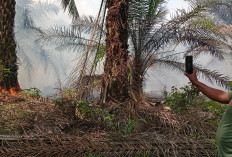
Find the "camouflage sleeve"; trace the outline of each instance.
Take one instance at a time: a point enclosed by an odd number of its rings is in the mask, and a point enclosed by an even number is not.
[[[228,94],[229,99],[232,100],[232,91],[229,91]]]

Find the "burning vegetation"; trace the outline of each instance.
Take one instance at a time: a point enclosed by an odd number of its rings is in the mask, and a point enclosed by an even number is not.
[[[4,89],[5,88],[0,87],[0,93],[8,94],[13,95],[18,95],[19,92],[22,91],[19,85],[15,86],[17,87],[12,87],[8,90]]]

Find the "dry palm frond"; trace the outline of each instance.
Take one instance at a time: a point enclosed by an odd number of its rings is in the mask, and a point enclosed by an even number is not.
[[[88,153],[101,155],[109,157],[119,156],[123,156],[132,157],[138,155],[144,155],[149,154],[152,156],[172,156],[176,157],[183,156],[215,156],[214,151],[211,151],[216,148],[209,141],[201,140],[196,140],[192,138],[181,137],[170,135],[163,135],[155,133],[149,132],[145,132],[142,134],[136,134],[132,136],[118,137],[107,137],[105,133],[96,133],[91,136],[87,137],[54,137],[50,136],[34,137],[12,137],[2,138],[1,141],[3,147],[0,151],[3,156],[84,156]]]
[[[102,20],[100,16],[102,11],[101,11],[104,5],[104,1],[102,1],[101,8],[98,16],[96,20],[92,17],[81,17],[76,19],[73,24],[70,28],[64,27],[56,27],[49,30],[50,31],[40,33],[40,39],[36,41],[45,44],[49,44],[56,45],[57,50],[64,51],[73,51],[77,53],[77,62],[70,75],[68,79],[68,86],[73,89],[78,90],[77,92],[83,91],[88,86],[92,84],[85,80],[81,80],[87,75],[91,75],[95,72],[94,69],[96,68],[94,65],[96,58],[96,53],[102,41],[101,40],[102,36],[104,37],[105,33],[103,29],[104,18],[104,14]],[[100,25],[100,20],[102,22]]]
[[[88,75],[90,76],[94,74],[96,66],[95,68],[94,64],[96,60],[97,53],[96,52],[98,49],[101,42],[103,27],[102,27],[104,23],[105,17],[106,8],[104,0],[102,0],[100,8],[96,22],[91,33],[90,42],[87,46],[87,49],[85,53],[86,54],[81,57],[82,58],[76,65],[73,69],[70,76],[69,77],[69,82],[71,82],[70,86],[73,86],[71,87],[77,89],[75,90],[83,91],[83,87],[84,88],[90,84],[90,85],[94,83],[90,81],[92,80],[87,80],[85,84],[83,81],[84,77]],[[96,43],[97,41],[97,48],[96,48],[94,53],[89,53],[91,52],[91,48],[95,41]],[[101,22],[101,27],[100,31],[98,31],[100,20]],[[103,12],[103,16],[102,21],[101,20],[101,12]],[[99,32],[99,36],[97,35]]]
[[[49,134],[59,134],[63,133],[63,129],[69,126],[72,122],[68,117],[68,116],[63,114],[50,100],[42,97],[38,98],[29,97],[24,93],[20,93],[21,96],[15,96],[0,94],[0,108],[1,106],[0,114],[1,112],[0,119],[1,119],[0,126],[0,130],[3,134],[4,130],[9,134],[21,134],[26,135],[34,133],[38,135],[46,133]]]
[[[20,124],[25,131],[22,136],[0,136],[0,156],[84,156],[88,153],[95,154],[100,154],[104,156],[132,156],[150,154],[152,156],[203,156],[214,156],[215,144],[210,140],[215,134],[216,126],[207,122],[195,112],[183,115],[178,115],[164,109],[163,106],[153,106],[135,103],[133,100],[117,105],[109,111],[115,114],[116,122],[123,123],[129,119],[137,120],[138,124],[130,135],[121,134],[118,132],[112,132],[113,128],[106,127],[106,125],[101,126],[96,118],[90,117],[82,120],[78,120],[74,123],[66,118],[61,111],[57,110],[49,100],[31,99],[24,99],[23,97],[4,95],[0,95],[0,104],[8,105],[13,104],[19,104],[17,107],[30,114],[26,119],[19,118],[16,108],[1,110],[0,118],[3,123],[5,119],[11,122],[17,122],[16,125]],[[70,125],[76,126],[77,130],[73,130],[75,136],[65,134],[65,128],[71,128]],[[20,131],[19,127],[16,131]]]

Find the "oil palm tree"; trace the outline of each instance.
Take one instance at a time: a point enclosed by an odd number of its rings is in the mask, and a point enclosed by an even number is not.
[[[8,90],[13,87],[17,87],[18,86],[17,69],[18,71],[17,61],[16,48],[16,44],[14,40],[14,27],[15,7],[16,3],[15,0],[10,0],[4,1],[6,0],[0,0],[0,13],[1,11],[0,18],[0,63],[5,69],[9,69],[10,71],[0,82],[0,89]]]
[[[0,13],[1,11],[0,18],[1,20],[0,23],[0,63],[4,68],[5,69],[9,69],[11,73],[5,74],[4,73],[4,77],[0,82],[0,89],[8,90],[13,87],[17,87],[19,90],[18,77],[18,67],[17,63],[16,44],[14,38],[14,23],[15,13],[16,1],[14,0],[0,0]],[[61,0],[61,3],[65,11],[67,8],[70,14],[73,18],[74,19],[79,16],[74,0]]]
[[[208,3],[199,3],[191,2],[192,9],[188,12],[181,10],[170,21],[164,20],[167,12],[163,7],[164,1],[158,0],[145,0],[141,1],[131,0],[129,4],[129,17],[128,21],[129,35],[129,42],[131,47],[130,52],[130,70],[126,71],[124,76],[118,75],[126,81],[130,81],[131,88],[126,90],[131,90],[132,96],[138,100],[142,97],[143,90],[142,85],[147,70],[155,65],[162,65],[168,68],[172,68],[183,73],[184,69],[184,65],[181,57],[190,53],[197,56],[203,53],[209,53],[219,59],[223,59],[223,52],[222,47],[232,48],[227,43],[225,39],[225,34],[215,23],[214,19],[208,17],[207,10],[214,5],[218,4],[216,1]],[[43,38],[45,42],[44,43],[52,42],[52,44],[57,44],[59,48],[81,52],[86,52],[87,46],[91,40],[83,38],[83,33],[86,34],[92,32],[93,28],[97,29],[95,38],[92,40],[96,41],[91,45],[92,55],[89,56],[90,66],[94,64],[94,56],[101,57],[105,55],[98,55],[99,44],[98,40],[101,33],[103,33],[101,43],[105,49],[107,40],[103,41],[107,34],[101,26],[92,18],[85,18],[79,18],[71,28],[61,31],[61,28],[52,28]],[[200,65],[196,65],[202,75],[203,76],[210,81],[215,80],[221,85],[227,85],[227,78],[214,71],[210,71],[201,67]],[[108,54],[111,60],[111,69],[107,70],[112,72],[104,79],[105,85],[108,83],[109,87],[112,87],[109,80],[111,79],[115,80],[115,76],[117,76],[117,71],[112,65],[117,66],[116,62]],[[171,50],[162,49],[169,44],[178,45],[183,44],[189,47],[189,49],[182,53]],[[76,66],[80,69],[84,62],[81,62]],[[103,92],[107,98],[107,89]],[[81,75],[74,75],[76,78]],[[122,60],[124,61],[128,63],[128,60]]]
[[[132,47],[133,61],[132,68],[132,75],[131,88],[133,97],[137,100],[142,98],[143,89],[142,84],[145,75],[148,69],[154,65],[160,65],[184,73],[184,68],[183,57],[189,54],[193,55],[196,57],[203,53],[209,53],[219,59],[223,59],[223,49],[230,49],[232,48],[228,43],[226,39],[226,35],[231,36],[225,33],[216,23],[215,18],[208,15],[210,9],[216,5],[222,5],[222,3],[217,1],[203,2],[190,1],[191,10],[187,12],[184,10],[179,10],[176,16],[169,21],[165,21],[164,18],[167,12],[162,8],[163,1],[159,0],[143,0],[144,4],[139,0],[132,0],[130,4],[130,16],[129,21],[130,39]],[[195,65],[199,72],[207,79],[212,82],[212,79],[216,79],[219,85],[227,85],[227,77],[222,77],[215,71],[211,71],[204,69],[199,65]],[[168,45],[177,46],[181,44],[185,45],[188,49],[182,52],[178,52],[173,49],[171,50],[165,49]]]
[[[133,57],[131,67],[131,88],[132,96],[136,99],[140,99],[143,94],[143,79],[144,75],[143,64],[145,58],[143,57],[145,56],[144,51],[144,47],[143,46],[149,38],[149,36],[153,30],[155,26],[156,25],[160,25],[164,20],[167,12],[165,9],[161,8],[165,1],[163,0],[141,0],[143,1],[135,0],[131,0],[129,4],[130,5],[129,10],[129,32],[130,36],[129,40],[132,47],[131,51],[130,51]]]
[[[108,9],[105,26],[106,25],[105,43],[106,51],[106,59],[104,67],[104,74],[102,98],[104,102],[112,100],[117,100],[122,101],[128,98],[128,87],[129,83],[128,78],[128,45],[127,43],[128,39],[128,27],[127,23],[128,15],[128,5],[129,0],[108,0],[106,1],[102,0],[101,7],[102,8],[104,2],[106,3],[106,8]],[[71,29],[64,30],[57,34],[59,38],[62,33],[69,43],[70,47],[73,44],[69,41],[75,42],[76,41],[78,45],[86,46],[86,42],[84,45],[82,41],[91,43],[91,47],[94,47],[93,36],[95,39],[99,37],[94,35],[93,35],[89,41],[83,39],[80,34],[76,34],[79,26],[75,26],[75,22],[74,25]],[[73,39],[70,35],[77,35],[77,40]],[[86,70],[86,65],[84,68],[80,68],[82,72]],[[82,65],[85,65],[87,58],[85,58]],[[92,27],[95,29],[99,28],[97,23],[96,27]],[[53,29],[53,33],[58,31]],[[82,20],[77,20],[77,22],[84,21]],[[88,55],[89,51],[88,49],[86,57]],[[100,21],[99,18],[95,21]],[[97,32],[93,30],[94,34]],[[45,37],[45,41],[47,41],[46,37],[43,35]],[[103,22],[104,20],[104,14],[103,16]],[[68,40],[67,37],[71,37]],[[105,9],[103,12],[105,13]],[[98,32],[102,32],[102,30]]]
[[[107,31],[106,38],[106,60],[104,66],[104,70],[103,93],[103,101],[125,101],[128,97],[129,88],[128,73],[129,72],[128,65],[128,35],[129,37],[128,30],[128,14],[129,0],[107,0],[106,3],[108,10],[106,21],[106,27]]]

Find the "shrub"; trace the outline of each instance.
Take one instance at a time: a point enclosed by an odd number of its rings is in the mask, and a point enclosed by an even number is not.
[[[34,87],[33,88],[27,89],[25,89],[26,93],[27,96],[35,98],[39,98],[41,93],[41,92],[38,88]]]
[[[201,102],[201,106],[205,109],[207,110],[205,111],[212,113],[213,115],[214,116],[210,118],[213,120],[217,120],[221,119],[228,105],[226,104],[222,104],[218,102],[210,100],[211,101],[203,100]],[[215,123],[216,125],[216,122]]]
[[[132,133],[135,128],[138,124],[138,122],[133,120],[129,119],[125,127],[122,131],[122,132],[124,135],[128,135]]]
[[[187,85],[185,86],[180,88],[180,90],[179,90],[174,86],[173,86],[170,94],[165,96],[166,100],[166,105],[170,106],[175,112],[180,113],[184,110],[186,110],[189,106],[194,104],[196,103],[196,99],[199,95],[199,90],[198,92],[197,88],[192,85]]]
[[[109,112],[103,109],[102,108],[100,105],[92,105],[92,104],[85,101],[78,101],[77,104],[77,108],[78,112],[77,117],[78,115],[81,119],[82,118],[86,116],[93,117],[100,119],[102,121],[107,121],[105,120],[112,121],[114,116],[113,114],[109,114]]]

